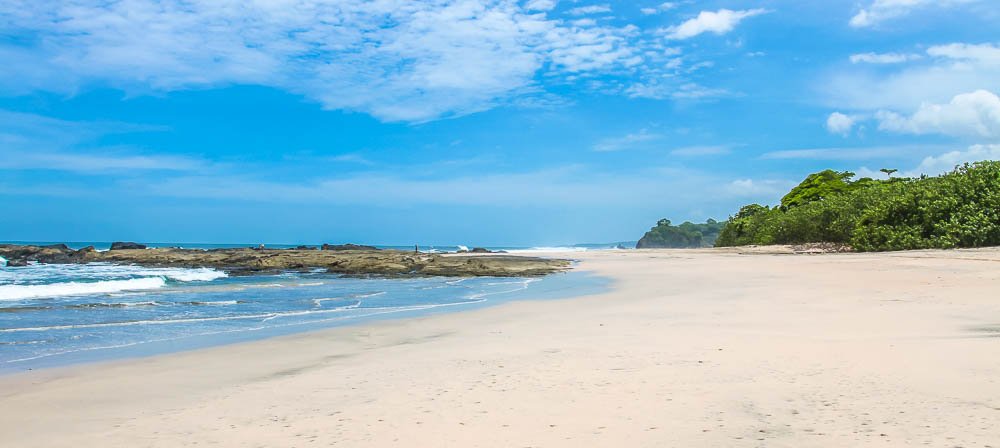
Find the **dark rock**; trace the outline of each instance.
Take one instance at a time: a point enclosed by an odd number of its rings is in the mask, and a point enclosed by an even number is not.
[[[494,276],[503,277],[540,276],[562,271],[570,267],[570,261],[564,260],[484,254],[464,256],[429,254],[415,254],[409,251],[389,250],[362,250],[366,246],[350,245],[351,249],[318,251],[308,251],[276,249],[256,250],[234,248],[209,251],[197,249],[152,248],[144,250],[120,250],[96,251],[88,248],[77,251],[31,246],[0,245],[0,256],[8,260],[10,266],[22,266],[31,262],[46,263],[81,263],[100,262],[138,265],[152,267],[207,267],[224,270],[233,275],[247,275],[266,272],[280,272],[286,270],[324,269],[331,273],[348,275],[417,276]]]
[[[126,250],[147,249],[147,246],[142,244],[131,242],[115,242],[111,244],[110,250]]]
[[[317,247],[313,246],[300,245],[293,248],[295,250],[317,250]]]
[[[47,249],[56,249],[65,251],[69,251],[72,250],[70,247],[65,244],[59,243],[61,244],[56,244],[41,246],[40,247]]]
[[[89,253],[96,252],[96,248],[95,247],[91,245],[80,249],[76,252],[79,254],[85,254]]]
[[[337,245],[323,244],[321,248],[322,250],[333,251],[372,251],[379,250],[373,246],[363,245],[359,245],[348,243],[349,244]]]
[[[485,248],[479,247],[475,247],[468,252],[473,253],[492,253],[494,252],[490,250]]]

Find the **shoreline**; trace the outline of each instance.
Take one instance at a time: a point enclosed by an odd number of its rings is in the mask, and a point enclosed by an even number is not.
[[[888,443],[978,446],[1000,439],[1000,429],[989,423],[1000,417],[1000,361],[994,357],[1000,343],[999,249],[782,256],[773,254],[747,255],[725,250],[655,250],[573,253],[582,269],[611,279],[608,293],[550,300],[520,300],[483,309],[322,330],[192,351],[0,376],[0,394],[7,405],[0,412],[0,444],[7,446],[168,446],[215,442],[225,446],[319,444],[351,446],[567,446],[615,444],[637,446],[884,446]]]
[[[607,290],[607,279],[578,270],[572,270],[539,277],[526,277],[518,279],[516,288],[504,290],[475,289],[472,293],[456,290],[454,294],[469,294],[466,301],[434,303],[434,297],[424,297],[429,302],[388,306],[360,307],[361,301],[349,311],[360,311],[360,314],[339,314],[337,309],[316,311],[320,314],[334,312],[331,317],[272,325],[262,325],[186,334],[180,333],[156,339],[119,340],[112,345],[72,348],[61,352],[42,354],[22,359],[0,359],[0,377],[27,372],[66,368],[126,360],[150,358],[176,353],[209,349],[346,327],[354,327],[433,316],[441,314],[468,312],[519,301],[556,300],[584,295],[591,295]],[[258,311],[258,316],[272,313],[272,318],[285,313],[292,315],[310,314],[310,311],[265,311]],[[364,281],[409,281],[413,279],[369,279]],[[323,279],[309,277],[310,285],[324,283]],[[208,320],[222,319],[227,316],[209,316],[201,318]],[[369,285],[368,288],[385,289],[386,285]],[[510,279],[489,277],[484,280],[502,281]],[[476,281],[482,278],[470,277],[458,279]],[[386,291],[379,291],[376,295],[384,295]]]

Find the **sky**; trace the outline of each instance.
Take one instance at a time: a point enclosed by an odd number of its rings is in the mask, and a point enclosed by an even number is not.
[[[808,174],[830,168],[878,178],[880,168],[892,168],[907,176],[943,174],[959,163],[1000,157],[1000,7],[995,0],[663,1],[519,0],[0,0],[0,241],[143,241],[147,242],[448,244],[531,246],[636,240],[661,217],[677,221],[723,220],[747,203],[772,204]]]

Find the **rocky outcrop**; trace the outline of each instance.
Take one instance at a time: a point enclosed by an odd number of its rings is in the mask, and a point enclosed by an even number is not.
[[[373,251],[380,250],[373,246],[361,245],[348,243],[348,244],[337,245],[323,244],[321,249],[327,251]]]
[[[145,249],[148,247],[142,244],[131,242],[113,242],[109,250],[134,250]]]
[[[417,276],[494,276],[503,277],[540,276],[565,270],[571,265],[567,260],[485,254],[481,255],[458,255],[426,254],[394,250],[359,249],[341,250],[255,249],[246,248],[205,250],[170,248],[156,248],[141,250],[115,250],[100,252],[90,248],[78,250],[34,246],[0,245],[0,256],[8,260],[10,266],[24,265],[29,262],[66,264],[75,263],[106,262],[154,267],[209,267],[223,270],[235,275],[298,270],[324,269],[332,273],[352,275]]]

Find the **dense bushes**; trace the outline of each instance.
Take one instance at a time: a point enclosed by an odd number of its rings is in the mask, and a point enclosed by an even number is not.
[[[710,218],[705,224],[697,224],[686,222],[678,226],[672,225],[670,220],[662,219],[638,241],[637,248],[687,248],[710,247],[714,244],[725,223],[720,223]]]
[[[876,251],[933,248],[946,248],[1000,245],[1000,162],[989,161],[963,165],[943,176],[879,181],[866,178],[851,182],[852,173],[827,171],[811,175],[783,198],[781,206],[772,208],[755,204],[744,207],[728,221],[716,242],[717,246],[788,244],[819,242],[846,243],[861,251]]]

